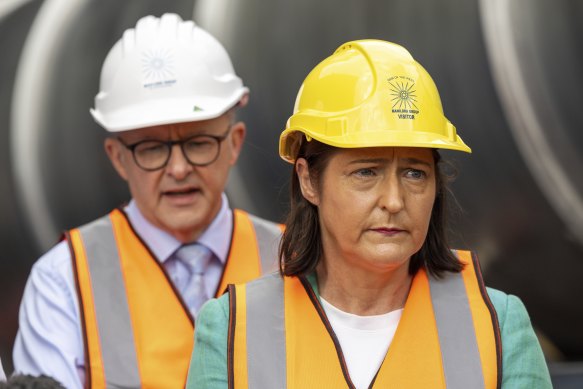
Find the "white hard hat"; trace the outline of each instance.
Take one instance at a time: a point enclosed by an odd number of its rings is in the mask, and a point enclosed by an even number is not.
[[[216,118],[238,103],[248,91],[234,71],[231,61],[224,47],[211,35],[190,21],[183,21],[177,14],[165,14],[160,18],[149,16],[140,19],[135,28],[126,30],[121,38],[108,53],[102,68],[99,93],[95,96],[95,108],[90,111],[95,120],[108,131],[115,132],[158,125]]]

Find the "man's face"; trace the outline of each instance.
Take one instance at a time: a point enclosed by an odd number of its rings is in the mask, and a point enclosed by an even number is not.
[[[194,241],[208,226],[219,211],[221,204],[221,194],[224,190],[230,169],[237,161],[245,135],[245,125],[241,122],[231,124],[229,113],[218,118],[204,121],[157,126],[122,132],[116,137],[108,137],[105,142],[105,149],[115,168],[122,178],[128,182],[131,194],[142,214],[154,225],[168,232],[182,242]],[[146,140],[168,141],[173,140],[183,140],[196,135],[206,135],[221,136],[228,132],[227,137],[220,144],[220,151],[216,160],[206,166],[193,166],[185,157],[179,145],[173,145],[167,165],[157,170],[147,171],[138,166],[130,151],[123,144],[130,145]]]

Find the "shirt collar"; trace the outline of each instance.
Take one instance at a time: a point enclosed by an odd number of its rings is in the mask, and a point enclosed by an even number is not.
[[[133,198],[124,209],[130,221],[136,232],[148,246],[159,262],[163,263],[183,244],[167,232],[155,226],[146,219],[140,211],[135,201]],[[226,261],[231,241],[233,220],[232,213],[226,196],[223,192],[221,196],[221,208],[211,223],[198,239],[197,242],[202,244],[209,248],[224,265]]]

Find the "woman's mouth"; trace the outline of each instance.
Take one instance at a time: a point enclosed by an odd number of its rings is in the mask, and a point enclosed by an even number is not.
[[[398,234],[404,231],[404,230],[398,228],[390,227],[381,227],[377,228],[374,228],[371,230],[382,234],[388,236],[393,236]]]

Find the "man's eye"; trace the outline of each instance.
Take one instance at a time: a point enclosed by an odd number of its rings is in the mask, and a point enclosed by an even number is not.
[[[211,139],[207,139],[204,138],[200,139],[194,139],[189,141],[185,143],[185,149],[189,151],[204,151],[209,150],[213,148],[215,144]]]
[[[149,143],[144,143],[138,146],[136,150],[137,152],[142,153],[158,153],[164,151],[166,145],[162,143],[154,142],[147,142]]]

